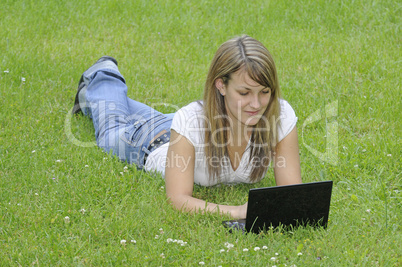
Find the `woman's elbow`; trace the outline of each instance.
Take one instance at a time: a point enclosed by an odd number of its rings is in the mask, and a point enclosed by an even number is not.
[[[172,194],[167,192],[166,196],[167,198],[168,203],[169,203],[175,208],[179,210],[183,209],[183,208],[186,204],[188,201],[188,196],[186,195],[176,194]]]

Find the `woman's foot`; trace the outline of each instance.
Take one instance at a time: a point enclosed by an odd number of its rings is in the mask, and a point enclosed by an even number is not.
[[[85,76],[89,76],[96,71],[103,67],[108,65],[112,63],[113,64],[117,67],[118,63],[117,64],[117,60],[112,57],[108,56],[103,56],[94,64],[87,70],[83,73],[80,79],[78,86],[77,92],[75,98],[74,106],[72,110],[72,114],[82,113],[81,106],[80,108],[79,101],[79,94],[83,88],[84,89],[87,85],[87,79],[85,79]]]

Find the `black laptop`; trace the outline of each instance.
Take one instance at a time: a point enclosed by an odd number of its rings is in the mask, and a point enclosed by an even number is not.
[[[231,229],[229,231],[240,230],[247,232],[257,233],[281,226],[286,230],[303,226],[322,227],[327,228],[333,181],[324,181],[322,182],[316,182],[292,185],[261,188],[250,189],[249,192],[247,215],[246,219],[227,221],[223,222],[224,226]]]

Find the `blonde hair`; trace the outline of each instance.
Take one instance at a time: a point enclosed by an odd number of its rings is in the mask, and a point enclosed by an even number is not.
[[[276,121],[279,117],[279,99],[280,92],[278,79],[276,69],[273,58],[263,44],[247,35],[243,35],[229,40],[222,44],[217,51],[211,63],[204,89],[204,98],[203,104],[209,130],[205,134],[205,153],[208,163],[208,170],[210,179],[214,180],[219,178],[221,171],[221,167],[212,163],[213,159],[221,159],[228,156],[228,152],[226,144],[229,136],[230,128],[230,122],[228,118],[225,106],[225,99],[216,88],[215,81],[221,78],[226,86],[231,78],[231,74],[239,70],[245,71],[252,80],[263,86],[271,88],[271,97],[268,106],[260,120],[253,128],[251,136],[251,148],[249,161],[252,167],[250,181],[258,181],[266,172],[269,165],[271,156],[276,147],[277,139]]]

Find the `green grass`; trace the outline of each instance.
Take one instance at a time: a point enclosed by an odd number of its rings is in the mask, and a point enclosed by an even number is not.
[[[0,261],[0,266],[65,266],[145,265],[158,266],[193,266],[203,262],[208,266],[250,265],[255,266],[315,266],[402,266],[401,233],[402,208],[401,186],[401,4],[396,1],[88,1],[1,0],[0,7]],[[163,180],[160,176],[141,172],[105,154],[93,144],[94,132],[91,122],[85,117],[69,117],[78,81],[83,71],[101,56],[107,54],[116,58],[129,86],[129,96],[149,104],[162,102],[172,105],[159,110],[169,112],[202,97],[203,86],[209,64],[219,44],[232,37],[245,32],[263,42],[276,58],[283,95],[293,106],[299,118],[298,125],[303,182],[334,180],[334,185],[328,230],[301,229],[288,233],[270,232],[262,236],[229,234],[220,224],[227,217],[214,214],[188,214],[174,210],[166,201]],[[245,203],[249,187],[274,186],[273,175],[271,170],[263,181],[254,185],[225,186],[210,188],[195,187],[194,195],[208,201],[229,204]],[[312,155],[307,146],[323,154],[326,148],[326,128],[331,123],[337,123],[337,134],[336,165]],[[325,105],[337,102],[337,117],[324,119]],[[314,123],[304,125],[308,117],[316,111],[323,117]],[[79,146],[66,134],[70,131],[84,146]],[[183,247],[176,242],[167,242],[168,237],[188,243]],[[226,241],[234,245],[228,252]],[[65,124],[66,118],[70,120],[70,127]]]

